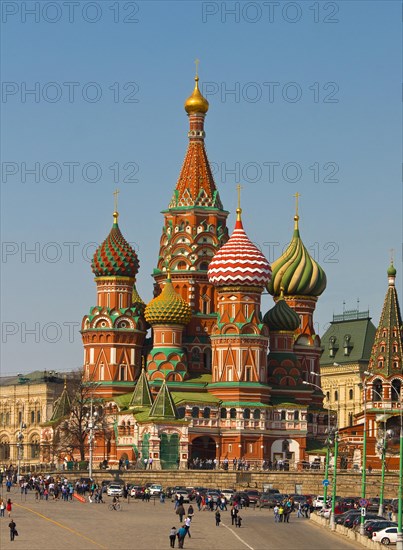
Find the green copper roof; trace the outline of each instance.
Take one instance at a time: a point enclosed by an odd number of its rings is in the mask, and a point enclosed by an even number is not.
[[[50,420],[51,422],[62,418],[70,413],[71,406],[71,402],[70,397],[67,390],[67,386],[65,382],[64,388],[59,398],[55,402],[53,412]]]
[[[177,406],[185,404],[210,404],[218,405],[221,400],[214,395],[209,393],[195,392],[180,392],[172,391],[171,394],[175,404]]]
[[[362,319],[359,318],[345,321],[335,321],[331,322],[329,327],[321,338],[321,345],[324,350],[320,360],[320,366],[332,365],[335,362],[341,365],[369,361],[372,346],[374,341],[376,329],[370,318],[370,317]]]
[[[298,223],[299,217],[295,215],[295,225],[293,237],[288,247],[283,255],[272,264],[272,279],[268,282],[267,287],[269,293],[275,296],[279,296],[283,287],[285,295],[295,295],[318,296],[326,289],[326,276],[323,270],[315,260],[309,254],[300,237]]]
[[[271,331],[294,331],[300,326],[300,319],[298,315],[286,302],[283,298],[281,295],[275,306],[266,313],[263,319],[264,323],[268,326]]]
[[[177,419],[177,413],[176,408],[171,395],[167,386],[165,380],[164,380],[149,413],[149,417],[163,418],[168,419]]]
[[[134,390],[128,407],[136,407],[140,408],[147,407],[151,407],[152,403],[152,399],[150,389],[148,383],[147,376],[143,367],[141,373]]]

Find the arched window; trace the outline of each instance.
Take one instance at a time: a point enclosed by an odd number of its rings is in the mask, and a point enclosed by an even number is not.
[[[209,407],[205,407],[203,411],[203,418],[207,419],[210,418],[210,413],[211,411]]]
[[[192,408],[191,416],[194,418],[198,418],[199,416],[199,407],[196,407],[196,406]]]
[[[326,398],[328,402],[330,399],[330,393],[328,390],[326,393]]]
[[[261,416],[261,412],[260,409],[255,409],[253,414],[253,418],[256,420],[260,420]]]
[[[353,414],[351,413],[350,412],[348,416],[349,426],[351,427],[353,424]]]
[[[232,419],[236,419],[237,415],[236,414],[236,410],[235,408],[231,408],[230,411],[230,418]]]
[[[243,418],[246,419],[250,419],[250,410],[249,408],[245,408],[243,412]]]
[[[287,411],[283,410],[281,412],[281,420],[286,420],[286,412]]]
[[[327,425],[329,420],[329,416],[327,415],[325,415],[323,421],[324,425]]]
[[[378,402],[383,400],[383,385],[381,380],[378,379],[373,382],[373,401],[374,401]]]
[[[222,419],[226,419],[227,417],[227,409],[225,408],[221,408],[220,413],[220,418]]]
[[[0,443],[0,460],[2,461],[10,459],[10,444],[8,440],[2,440]]]
[[[400,401],[401,385],[401,380],[397,379],[395,379],[392,381],[391,388],[391,397],[392,401]]]
[[[354,394],[353,389],[350,389],[349,392],[349,399],[352,400],[353,400],[354,396]]]
[[[178,415],[179,418],[184,418],[185,416],[185,407],[180,407],[177,409]]]
[[[298,421],[299,419],[299,411],[297,410],[295,411],[294,412],[294,421]]]
[[[30,415],[31,419],[31,424],[35,423],[35,412],[33,411],[32,410]]]
[[[39,458],[40,452],[39,438],[37,437],[36,437],[32,439],[30,445],[30,451],[31,459],[35,459]]]
[[[178,262],[178,263],[176,267],[177,270],[186,270],[187,267],[186,262],[182,261]]]
[[[338,393],[337,389],[334,393],[334,400],[337,401],[338,401]]]
[[[39,424],[41,420],[41,415],[40,411],[37,411],[37,423]]]
[[[206,262],[201,262],[199,268],[199,269],[203,271],[207,271],[208,269],[208,263]]]

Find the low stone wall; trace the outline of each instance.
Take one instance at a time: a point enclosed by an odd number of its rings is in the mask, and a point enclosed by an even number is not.
[[[165,487],[177,485],[241,489],[247,487],[255,488],[262,490],[264,485],[269,484],[285,493],[318,494],[323,494],[323,472],[282,472],[276,471],[262,472],[199,470],[95,470],[93,476],[99,482],[105,480],[111,481],[115,479],[135,484],[144,484],[148,482],[159,483]],[[357,496],[361,494],[361,474],[338,473],[337,480],[337,496]],[[398,473],[385,475],[385,498],[396,498],[398,493]],[[367,497],[371,498],[379,495],[381,476],[377,474],[367,475]],[[54,472],[55,476],[63,475],[68,478],[75,479],[82,477],[88,477],[88,472],[70,471],[65,472]],[[331,494],[332,475],[329,476],[330,484],[327,494]]]
[[[340,525],[335,525],[335,532],[350,539],[371,550],[381,550],[385,548],[385,546],[378,542],[373,541],[367,537],[359,534],[358,532]],[[325,519],[314,513],[310,515],[310,520],[324,528],[330,529],[330,524],[329,520]]]

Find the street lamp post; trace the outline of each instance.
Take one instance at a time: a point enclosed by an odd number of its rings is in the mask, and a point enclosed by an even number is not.
[[[87,421],[87,429],[89,433],[88,439],[89,445],[89,476],[92,480],[93,470],[93,453],[94,433],[94,429],[96,429],[96,423],[98,419],[98,412],[93,410],[93,398],[91,398],[90,413],[86,413]]]
[[[364,415],[363,440],[362,465],[362,475],[361,498],[363,500],[365,500],[366,492],[366,465],[367,443],[367,404],[366,393],[367,387],[366,382],[366,378],[363,379]],[[360,523],[360,533],[363,537],[365,534],[364,524],[365,520],[365,515],[361,514]],[[369,376],[373,374],[367,371],[363,372],[364,377]]]
[[[17,435],[17,457],[18,461],[17,478],[18,483],[20,479],[21,462],[23,446],[24,435],[23,432],[25,428],[26,430],[26,424],[22,421],[21,420],[20,429],[20,430]]]
[[[324,480],[328,480],[329,461],[330,457],[330,439],[329,441],[330,435],[330,411],[329,407],[327,407],[328,415],[328,427],[327,448],[325,462],[325,467]],[[325,483],[324,488],[324,506],[326,506],[327,501],[327,497],[328,487]],[[317,388],[323,393],[322,389],[319,385],[305,381],[303,381],[303,384],[313,386]],[[311,374],[315,374],[317,373],[313,373]]]
[[[400,395],[395,387],[391,385],[391,389],[395,391],[397,396],[399,400],[400,408],[400,434],[399,457],[399,478],[398,501],[398,528],[397,537],[396,550],[403,550],[403,536],[402,527],[403,497],[403,430],[403,409],[402,390],[400,387]]]
[[[338,429],[334,433],[334,465],[333,476],[332,499],[330,519],[330,524],[331,530],[335,531],[335,506],[336,498],[337,476],[337,471],[338,449],[338,441],[339,443],[338,434]]]

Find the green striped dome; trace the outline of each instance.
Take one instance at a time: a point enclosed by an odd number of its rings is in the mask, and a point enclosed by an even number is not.
[[[283,255],[272,264],[272,278],[267,285],[268,292],[274,296],[279,296],[282,287],[285,295],[294,295],[317,296],[321,295],[326,287],[326,274],[316,261],[309,254],[300,237],[298,225],[299,216],[294,216],[295,226],[292,240]]]
[[[174,324],[185,325],[189,323],[192,313],[189,305],[175,290],[169,277],[168,278],[160,295],[153,299],[147,306],[144,314],[147,321],[150,325],[163,324]]]
[[[294,331],[300,326],[300,319],[298,315],[286,302],[281,296],[273,308],[268,311],[263,318],[263,322],[268,326],[271,331]]]

